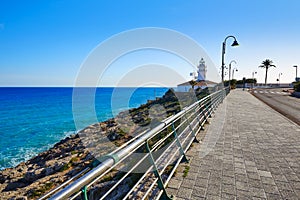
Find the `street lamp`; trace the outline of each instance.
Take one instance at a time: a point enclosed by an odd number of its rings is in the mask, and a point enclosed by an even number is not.
[[[282,74],[283,73],[279,73],[279,79],[278,77],[279,87],[280,85],[280,77]]]
[[[238,46],[239,44],[236,39],[235,37],[230,35],[231,36],[227,36],[224,41],[222,45],[222,63],[221,67],[222,71],[222,83],[224,83],[224,69],[225,65],[224,58],[226,46],[226,40],[229,38],[233,38],[234,40],[234,41],[231,46]]]
[[[256,70],[255,72],[252,72],[252,90],[254,87],[254,74],[257,74]]]
[[[231,76],[231,63],[233,63],[237,64],[238,63],[234,60],[232,60],[229,64],[229,82],[230,84]]]
[[[297,67],[299,66],[295,65],[296,66],[292,66],[296,68],[296,76],[295,81],[297,81]]]
[[[238,71],[238,69],[237,68],[233,68],[232,73],[232,79],[234,79],[234,71]]]

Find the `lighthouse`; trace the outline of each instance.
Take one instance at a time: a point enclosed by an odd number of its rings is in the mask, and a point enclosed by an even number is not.
[[[197,66],[198,70],[197,71],[198,75],[197,79],[198,83],[200,81],[205,81],[206,79],[206,77],[207,67],[203,58],[201,58],[200,62],[199,60],[199,65]]]

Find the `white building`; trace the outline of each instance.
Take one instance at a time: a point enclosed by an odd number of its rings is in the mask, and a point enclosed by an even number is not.
[[[207,67],[203,58],[201,58],[200,62],[199,60],[199,64],[197,67],[197,76],[194,78],[198,78],[195,80],[194,89],[195,90],[199,88],[204,89],[208,87],[213,87],[217,85],[217,83],[207,80],[206,79]],[[180,92],[188,92],[191,88],[192,90],[192,85],[190,81],[177,85],[177,91]]]
[[[197,79],[198,83],[200,81],[205,81],[206,79],[207,67],[203,58],[201,58],[200,62],[199,60],[199,65],[197,67],[198,70],[197,71],[198,75]]]

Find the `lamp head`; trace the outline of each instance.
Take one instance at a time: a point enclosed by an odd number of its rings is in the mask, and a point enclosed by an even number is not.
[[[239,42],[238,44],[237,40],[234,40],[234,41],[231,46],[235,47],[233,46],[239,46]]]

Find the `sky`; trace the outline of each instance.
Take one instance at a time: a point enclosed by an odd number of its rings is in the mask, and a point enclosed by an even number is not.
[[[239,47],[231,48],[232,38],[226,41],[225,63],[235,60],[238,64],[231,65],[239,70],[234,75],[235,79],[252,78],[252,72],[257,72],[254,77],[260,82],[264,82],[265,70],[258,67],[264,59],[271,59],[277,67],[269,69],[268,82],[275,83],[281,72],[280,83],[289,83],[295,80],[295,70],[294,65],[300,65],[300,11],[300,1],[294,0],[191,0],[184,1],[180,0],[123,0],[88,0],[84,1],[74,0],[26,0],[0,0],[0,86],[72,86],[76,81],[82,67],[94,50],[104,42],[117,35],[126,31],[148,27],[156,27],[171,30],[184,35],[199,44],[204,50],[214,64],[216,75],[221,65],[221,45],[227,35],[234,35],[240,43]],[[187,80],[191,71],[202,55],[188,63],[169,52],[142,50],[131,54],[119,56],[99,78],[98,83],[102,85],[116,85],[123,77],[137,66],[148,66],[154,63],[158,66],[162,65],[167,66]],[[139,62],[132,62],[132,60],[139,60]],[[184,44],[177,42],[179,46]],[[228,80],[228,75],[224,78]]]

